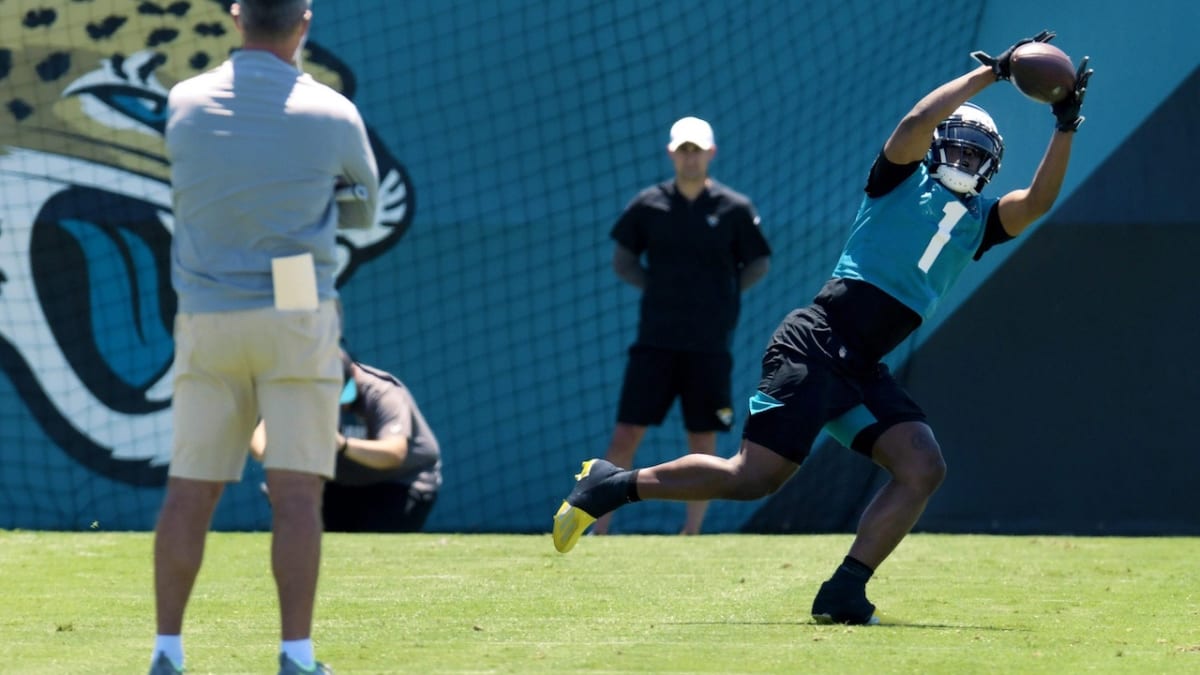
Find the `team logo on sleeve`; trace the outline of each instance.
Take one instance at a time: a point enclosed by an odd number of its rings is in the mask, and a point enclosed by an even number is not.
[[[66,453],[95,472],[133,485],[163,484],[171,446],[170,404],[173,354],[171,327],[176,309],[169,279],[169,250],[173,226],[164,141],[167,92],[174,83],[219,65],[241,41],[228,16],[229,0],[156,1],[107,0],[2,0],[4,20],[0,21],[0,366],[49,437]],[[412,221],[414,198],[408,172],[369,128],[381,178],[380,204],[373,228],[338,233],[338,282],[343,285],[357,269],[388,250],[403,236]],[[310,40],[302,57],[306,73],[353,99],[356,87],[354,73],[330,52]]]
[[[749,410],[751,415],[758,414],[776,408],[784,406],[783,402],[761,391],[756,391],[754,395],[749,399]]]

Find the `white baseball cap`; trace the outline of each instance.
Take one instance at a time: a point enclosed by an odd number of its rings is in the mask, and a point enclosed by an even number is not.
[[[689,116],[677,120],[670,129],[670,141],[668,145],[668,150],[674,152],[685,143],[692,143],[706,151],[712,149],[715,145],[713,129],[709,123],[696,117]]]

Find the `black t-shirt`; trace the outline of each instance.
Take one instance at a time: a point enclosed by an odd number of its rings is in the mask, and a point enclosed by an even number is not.
[[[613,228],[610,236],[620,245],[645,258],[646,283],[641,302],[637,343],[650,346],[687,351],[718,353],[728,351],[740,306],[739,274],[747,263],[770,254],[770,248],[760,229],[758,215],[749,198],[711,179],[708,186],[692,203],[680,195],[673,180],[644,189],[631,201]]]

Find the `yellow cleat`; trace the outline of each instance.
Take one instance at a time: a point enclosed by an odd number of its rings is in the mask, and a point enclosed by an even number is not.
[[[598,516],[593,516],[582,508],[582,504],[591,502],[594,510],[601,515],[613,507],[599,508],[590,489],[609,477],[620,472],[620,469],[605,460],[593,459],[583,462],[580,473],[575,475],[577,483],[570,495],[563,502],[554,517],[553,536],[555,548],[562,553],[569,552],[576,544],[582,535],[596,520]]]
[[[554,517],[553,537],[555,548],[561,553],[569,552],[576,544],[586,530],[597,520],[580,509],[572,506],[565,499]]]

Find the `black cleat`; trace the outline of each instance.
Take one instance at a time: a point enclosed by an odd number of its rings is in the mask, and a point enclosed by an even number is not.
[[[829,580],[822,584],[814,600],[811,611],[813,618],[818,624],[876,625],[881,623],[875,613],[875,606],[866,599],[865,586]]]

